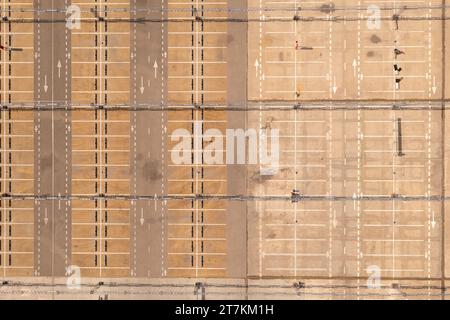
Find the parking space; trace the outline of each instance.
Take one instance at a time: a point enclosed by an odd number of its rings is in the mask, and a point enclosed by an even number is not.
[[[44,131],[59,116],[19,108],[53,99],[53,70],[48,70],[40,47],[56,37],[42,39],[35,35],[33,23],[18,23],[35,17],[32,0],[0,0],[0,184],[0,273],[2,277],[29,276],[54,275],[61,262],[48,259],[65,255],[63,266],[79,265],[82,277],[97,278],[159,277],[182,278],[238,278],[256,282],[276,279],[273,286],[248,288],[247,294],[264,298],[291,293],[305,298],[332,297],[362,298],[441,297],[448,254],[446,207],[447,167],[446,112],[439,109],[445,102],[442,2],[437,0],[353,1],[248,0],[248,32],[245,39],[236,35],[229,16],[242,16],[228,10],[237,3],[230,0],[168,0],[153,6],[152,16],[168,17],[168,21],[152,21],[148,29],[131,26],[129,16],[145,16],[145,12],[132,12],[138,5],[128,0],[72,0],[81,10],[81,28],[71,30],[62,53],[71,65],[61,86],[73,108],[65,113],[65,124],[54,131]],[[228,127],[246,129],[279,129],[280,166],[250,165],[240,168],[224,163],[209,163],[205,156],[212,138],[223,138]],[[57,181],[64,180],[66,193],[71,195],[64,217],[50,207],[65,201],[32,200],[36,195],[49,192],[50,181],[40,190],[44,170]],[[184,128],[191,148],[187,163],[175,163],[172,153],[183,137],[173,133]],[[148,126],[139,110],[117,110],[114,106],[149,105],[147,117],[160,102],[171,111],[161,110]],[[64,157],[58,148],[50,161],[47,155],[60,141],[65,147],[65,179],[52,167]],[[248,68],[238,75],[237,45],[246,42],[242,58]],[[382,278],[378,290],[366,285],[376,273]],[[208,129],[220,129],[221,137],[203,136]],[[235,102],[240,107],[249,107],[244,116],[229,106]],[[229,200],[227,196],[254,196],[246,201]],[[156,197],[154,201],[125,199],[134,196]],[[226,143],[214,152],[226,158]],[[51,246],[59,239],[67,240],[55,250]],[[147,39],[152,44],[141,46],[135,39]],[[55,139],[62,127],[67,136]],[[154,139],[144,148],[141,139]],[[218,198],[202,201],[202,194]],[[233,191],[241,181],[246,186]],[[246,81],[247,89],[236,88]],[[158,200],[158,196],[178,199]]]
[[[442,112],[432,110],[430,103],[408,110],[382,109],[378,104],[367,106],[367,101],[396,101],[406,103],[440,97],[439,83],[442,76],[441,21],[433,19],[441,14],[440,3],[426,2],[414,4],[398,1],[391,4],[338,1],[305,4],[299,1],[251,1],[251,7],[260,8],[249,15],[257,20],[249,26],[249,48],[248,85],[250,98],[262,111],[249,114],[249,127],[280,129],[280,166],[276,175],[265,176],[259,167],[249,168],[249,187],[252,194],[262,196],[290,196],[292,192],[299,192],[306,199],[297,203],[274,203],[261,201],[251,205],[250,225],[254,227],[249,247],[258,252],[248,260],[252,273],[259,276],[324,277],[367,276],[367,268],[375,266],[380,269],[382,276],[395,279],[404,277],[427,278],[440,277],[441,208],[441,203],[428,198],[441,192],[442,157],[441,146]],[[379,8],[379,26],[370,17]],[[274,103],[286,111],[267,111]],[[416,202],[399,200],[401,196],[416,198]],[[332,101],[357,99],[345,105]],[[314,101],[314,110],[305,108]]]
[[[436,98],[440,96],[442,89],[437,85],[442,81],[441,46],[442,23],[439,19],[441,15],[440,1],[416,1],[412,3],[408,1],[395,1],[392,5],[392,10],[384,10],[380,11],[381,20],[379,28],[375,29],[363,25],[360,30],[362,39],[358,57],[360,70],[361,88],[363,98],[372,99],[396,99],[403,100]],[[367,7],[376,3],[364,0],[361,4]],[[399,20],[389,18],[399,16]]]
[[[203,152],[208,138],[200,138],[200,144],[194,143],[198,136],[210,128],[226,128],[226,112],[219,110],[225,107],[227,90],[226,52],[227,44],[227,23],[204,21],[204,19],[219,19],[224,20],[227,16],[227,1],[194,1],[168,1],[169,21],[179,18],[188,19],[192,21],[168,22],[168,99],[171,106],[180,108],[179,111],[171,111],[168,115],[168,149],[170,153],[176,142],[172,142],[172,131],[183,128],[189,131],[193,146],[190,163],[181,164],[169,163],[168,182],[167,190],[170,195],[193,196],[202,194],[213,195],[227,195],[226,166],[219,164],[208,164],[204,162]],[[226,201],[214,201],[194,200],[168,203],[168,276],[181,277],[220,277],[226,275]],[[202,106],[215,106],[218,110],[202,110]],[[180,110],[191,105],[192,110]]]
[[[322,21],[300,23],[293,20],[294,16],[312,18],[325,17],[321,12],[311,11],[304,12],[299,8],[303,6],[301,1],[263,1],[260,7],[273,9],[273,11],[250,12],[249,16],[262,22],[250,24],[251,32],[261,32],[261,37],[250,37],[249,40],[254,43],[256,50],[261,54],[250,57],[249,79],[255,79],[252,75],[256,74],[256,81],[261,80],[261,87],[264,100],[284,100],[291,101],[301,99],[324,99],[329,97],[330,91],[330,73],[328,59],[330,55],[329,23]],[[254,7],[258,7],[259,3],[254,1]],[[252,94],[259,92],[256,87]]]
[[[130,114],[126,111],[110,110],[98,106],[91,111],[77,111],[72,113],[72,191],[74,195],[88,195],[99,196],[96,201],[73,201],[72,206],[72,261],[82,269],[82,275],[94,277],[123,277],[129,275],[129,257],[130,253],[129,234],[129,218],[130,202],[114,199],[103,199],[103,196],[126,195],[130,193],[129,186]],[[121,9],[129,9],[129,3],[122,1],[73,1],[72,3],[80,6],[82,17],[81,29],[72,31],[72,103],[84,106],[125,105],[129,103],[130,52],[129,17],[129,12]]]
[[[255,1],[250,2],[253,8],[260,8],[249,13],[249,17],[255,21],[249,25],[249,33],[256,36],[249,37],[249,94],[251,100],[320,101],[325,99],[402,100],[439,98],[441,89],[438,84],[441,80],[441,37],[442,31],[440,1],[420,1],[413,4],[409,1],[395,1],[392,5],[383,2],[361,1],[356,4],[345,0],[333,1],[322,1],[306,4],[300,1]]]
[[[6,107],[2,109],[0,116],[0,192],[2,196],[0,203],[0,273],[3,277],[12,276],[33,276],[33,261],[34,257],[33,240],[33,225],[34,221],[33,210],[33,201],[25,200],[13,200],[8,197],[12,195],[32,195],[34,191],[33,183],[34,131],[32,112],[24,111],[10,110]],[[1,14],[3,21],[0,26],[0,44],[2,48],[0,52],[0,99],[2,106],[13,106],[33,101],[33,24],[27,23],[14,23],[15,20],[22,20],[33,19],[33,14],[26,11],[32,8],[34,1],[12,1],[2,0],[0,4]]]
[[[260,166],[249,169],[249,189],[254,196],[288,196],[297,191],[304,197],[304,201],[290,203],[261,201],[251,205],[250,225],[255,227],[249,231],[261,257],[248,260],[253,270],[263,276],[321,277],[326,276],[342,277],[366,275],[369,267],[379,267],[382,276],[392,278],[431,278],[440,276],[441,210],[441,202],[428,198],[440,193],[440,179],[442,163],[440,144],[441,114],[430,110],[417,111],[341,111],[254,112],[249,118],[254,126],[261,120],[264,127],[280,129],[280,165],[277,173],[271,176],[262,175]],[[400,200],[405,197],[410,200]]]

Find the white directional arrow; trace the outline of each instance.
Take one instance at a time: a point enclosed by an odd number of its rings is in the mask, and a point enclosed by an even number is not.
[[[157,77],[157,73],[158,65],[156,61],[156,59],[153,66],[154,70],[154,74],[155,80]]]
[[[140,221],[141,227],[144,223],[144,217],[143,208],[141,208],[141,216]]]
[[[434,230],[436,226],[435,212],[433,211],[432,211],[432,218],[431,225]]]
[[[48,216],[47,209],[45,209],[45,213],[44,222],[46,226],[48,223]]]
[[[59,59],[57,64],[58,72],[58,78],[61,78],[61,68],[62,66],[60,61]]]
[[[254,67],[255,65],[256,77],[258,77],[259,66],[260,66],[258,59],[256,59],[255,62]]]
[[[45,75],[44,84],[44,91],[47,92],[48,88],[47,79],[47,75]]]
[[[141,80],[141,85],[140,90],[141,94],[143,94],[145,89],[144,86],[144,80],[142,75]]]
[[[352,67],[353,65],[354,72],[354,76],[356,76],[357,62],[355,58],[353,61]]]
[[[432,91],[433,89],[433,94],[436,94],[437,89],[436,82],[436,78],[434,75],[433,80],[433,84]]]
[[[337,91],[336,78],[337,77],[334,77],[333,86],[333,91],[335,95]]]

